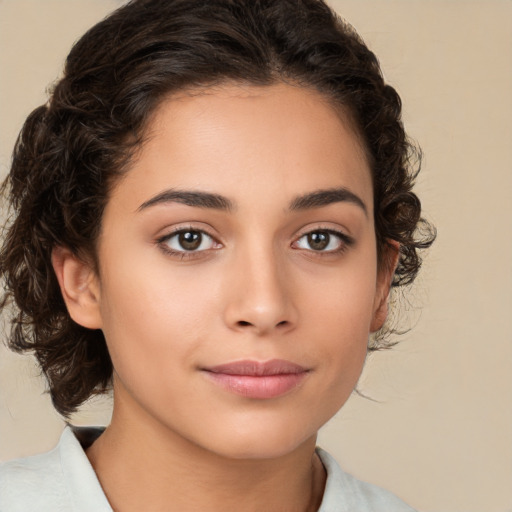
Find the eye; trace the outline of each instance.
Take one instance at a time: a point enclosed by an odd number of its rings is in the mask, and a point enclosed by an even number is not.
[[[341,251],[353,243],[352,239],[343,233],[332,230],[315,230],[317,231],[312,231],[300,237],[294,244],[294,246],[300,249],[311,250],[317,252],[337,252]]]
[[[161,238],[158,242],[165,247],[163,248],[172,253],[179,253],[198,252],[216,248],[219,244],[209,235],[203,231],[195,229],[181,229],[171,234]]]

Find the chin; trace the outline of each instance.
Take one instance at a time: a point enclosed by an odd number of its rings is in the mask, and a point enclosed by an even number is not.
[[[316,441],[317,431],[305,430],[296,427],[299,425],[283,425],[279,426],[261,422],[254,424],[249,428],[236,427],[220,432],[218,436],[210,436],[209,441],[209,450],[223,457],[231,459],[273,459],[285,456],[308,443],[314,449]]]
[[[215,452],[219,455],[225,458],[237,460],[276,459],[283,457],[291,453],[308,441],[308,439],[299,443],[290,442],[286,443],[269,442],[265,440],[250,444],[242,443],[231,443],[230,446],[220,447],[216,447]],[[315,444],[313,440],[311,443],[314,448]],[[316,435],[313,437],[316,439]]]

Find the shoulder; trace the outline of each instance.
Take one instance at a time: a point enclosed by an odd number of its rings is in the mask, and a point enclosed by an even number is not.
[[[10,461],[0,464],[0,512],[25,512],[37,510],[39,512],[65,512],[86,510],[84,506],[94,506],[88,510],[111,511],[93,469],[90,465],[83,449],[70,428],[66,427],[57,446],[52,450],[46,453]]]
[[[322,504],[318,512],[415,512],[414,510],[390,492],[377,486],[359,480],[343,471],[332,456],[318,447],[317,452],[327,472],[327,480]]]
[[[59,450],[57,446],[52,451],[39,455],[9,461],[0,465],[0,512],[13,512],[33,510],[45,511],[50,510],[60,511],[65,509],[69,500],[63,477]]]

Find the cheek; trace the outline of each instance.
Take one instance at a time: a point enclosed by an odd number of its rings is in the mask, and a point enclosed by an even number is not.
[[[374,253],[369,249],[366,254],[359,254],[354,260],[355,264],[348,264],[331,272],[315,287],[303,287],[301,293],[304,301],[301,308],[305,315],[304,320],[310,337],[316,341],[310,345],[311,349],[326,368],[329,375],[327,385],[336,388],[348,387],[351,391],[358,379],[365,360],[371,323],[373,316],[376,285],[376,267]]]
[[[331,331],[330,339],[344,339],[355,342],[368,337],[373,314],[376,289],[376,261],[372,250],[368,249],[367,254],[359,253],[349,256],[345,264],[303,281],[300,291],[301,299],[304,303],[301,308],[307,315],[313,317],[309,320],[315,327]]]
[[[215,314],[216,300],[211,280],[197,272],[170,272],[170,266],[152,261],[144,265],[138,261],[118,258],[115,265],[109,265],[109,273],[102,281],[102,292],[101,311],[103,322],[103,329],[115,370],[122,377],[136,385],[137,381],[154,382],[155,387],[162,384],[157,377],[164,375],[170,380],[182,370],[193,364],[192,359],[194,353],[203,343]],[[205,287],[205,279],[210,285]]]

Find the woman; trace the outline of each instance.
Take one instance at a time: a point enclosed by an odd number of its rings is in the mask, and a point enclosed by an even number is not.
[[[11,172],[5,185],[14,212],[1,255],[1,270],[8,286],[4,302],[14,300],[17,309],[10,341],[13,349],[34,351],[47,378],[55,408],[66,417],[92,395],[114,388],[113,422],[104,430],[66,428],[55,451],[4,465],[0,471],[0,510],[222,510],[329,511],[412,510],[391,494],[346,475],[328,454],[315,447],[317,430],[340,409],[356,385],[367,351],[386,345],[382,337],[390,287],[410,284],[420,267],[418,252],[434,239],[413,191],[412,151],[400,121],[400,101],[395,91],[384,83],[376,58],[349,27],[318,0],[216,1],[141,0],[130,2],[85,34],[68,55],[64,76],[55,87],[49,102],[31,113],[17,142]]]

